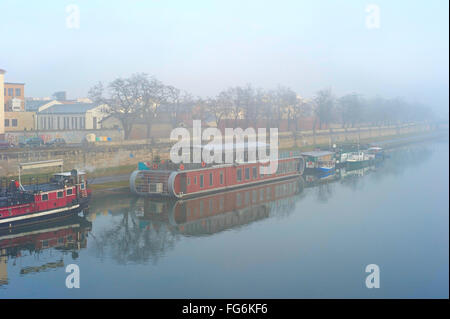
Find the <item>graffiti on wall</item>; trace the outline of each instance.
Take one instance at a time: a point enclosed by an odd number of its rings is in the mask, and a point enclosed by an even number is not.
[[[56,138],[62,138],[68,143],[81,143],[85,139],[86,135],[90,134],[94,134],[96,141],[118,141],[123,139],[123,133],[116,130],[98,130],[94,131],[66,131],[32,132],[28,131],[18,132],[5,132],[5,140],[17,146],[20,143],[24,143],[28,139],[34,137],[40,137],[45,143]]]

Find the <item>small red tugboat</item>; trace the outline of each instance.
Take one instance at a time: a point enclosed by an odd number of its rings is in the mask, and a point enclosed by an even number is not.
[[[53,160],[40,162],[26,163],[19,165],[19,181],[12,180],[7,183],[1,183],[0,188],[0,229],[9,228],[25,225],[29,225],[43,220],[71,215],[79,212],[84,208],[86,208],[91,196],[91,191],[87,189],[86,173],[75,169],[69,172],[62,172],[63,160]],[[53,175],[47,183],[38,183],[27,185],[22,185],[20,177],[21,170],[28,169],[38,169],[52,166],[61,166],[61,172]]]

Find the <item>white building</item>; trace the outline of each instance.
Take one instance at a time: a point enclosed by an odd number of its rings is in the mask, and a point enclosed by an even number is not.
[[[37,112],[37,130],[84,130],[101,129],[101,120],[108,115],[106,111],[107,107],[106,105],[100,105],[92,103],[76,103],[72,104],[55,104]]]

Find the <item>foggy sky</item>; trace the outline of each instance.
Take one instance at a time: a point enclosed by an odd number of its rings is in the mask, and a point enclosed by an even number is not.
[[[71,0],[46,1],[0,0],[0,35],[0,67],[6,70],[6,81],[26,83],[25,96],[50,96],[55,91],[66,90],[69,98],[86,96],[89,88],[98,81],[110,81],[119,76],[128,76],[136,72],[144,72],[155,76],[164,82],[203,97],[214,95],[230,86],[252,84],[257,87],[269,88],[284,85],[307,97],[311,97],[319,89],[331,87],[337,95],[356,92],[369,96],[378,94],[388,97],[399,96],[429,105],[443,115],[448,117],[449,83],[448,0],[416,1],[337,1],[333,0],[311,1],[211,1],[130,0],[125,1]],[[380,7],[380,29],[366,28],[366,6],[373,3]],[[80,10],[80,29],[66,28],[66,7],[70,4],[77,4]]]

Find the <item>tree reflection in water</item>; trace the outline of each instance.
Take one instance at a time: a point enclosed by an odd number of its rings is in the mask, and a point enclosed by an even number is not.
[[[168,230],[167,225],[161,224],[152,224],[148,227],[143,228],[139,226],[139,221],[135,212],[124,212],[119,221],[114,221],[112,227],[95,236],[93,245],[98,257],[103,258],[108,255],[113,259],[120,264],[125,264],[129,262],[136,263],[146,263],[150,261],[155,264],[161,256],[163,256],[165,251],[173,248],[178,236]]]
[[[327,203],[334,194],[336,185],[347,186],[354,190],[360,189],[363,185],[361,181],[370,173],[372,181],[391,175],[402,174],[406,166],[423,165],[430,157],[433,150],[423,145],[413,145],[389,151],[387,159],[377,165],[354,171],[348,171],[342,170],[325,177],[311,176],[305,176],[293,185],[293,181],[280,182],[274,186],[266,185],[243,189],[207,196],[200,199],[189,199],[179,202],[143,200],[114,199],[113,205],[121,206],[120,213],[111,218],[111,225],[106,229],[92,235],[93,240],[92,246],[97,256],[101,258],[110,257],[119,264],[152,262],[154,264],[170,250],[174,248],[176,242],[183,236],[208,236],[230,229],[238,229],[262,219],[277,217],[285,217],[296,211],[295,205],[308,194],[302,191],[304,187],[312,187],[317,200],[322,203]],[[104,207],[105,199],[101,199],[99,207]]]

